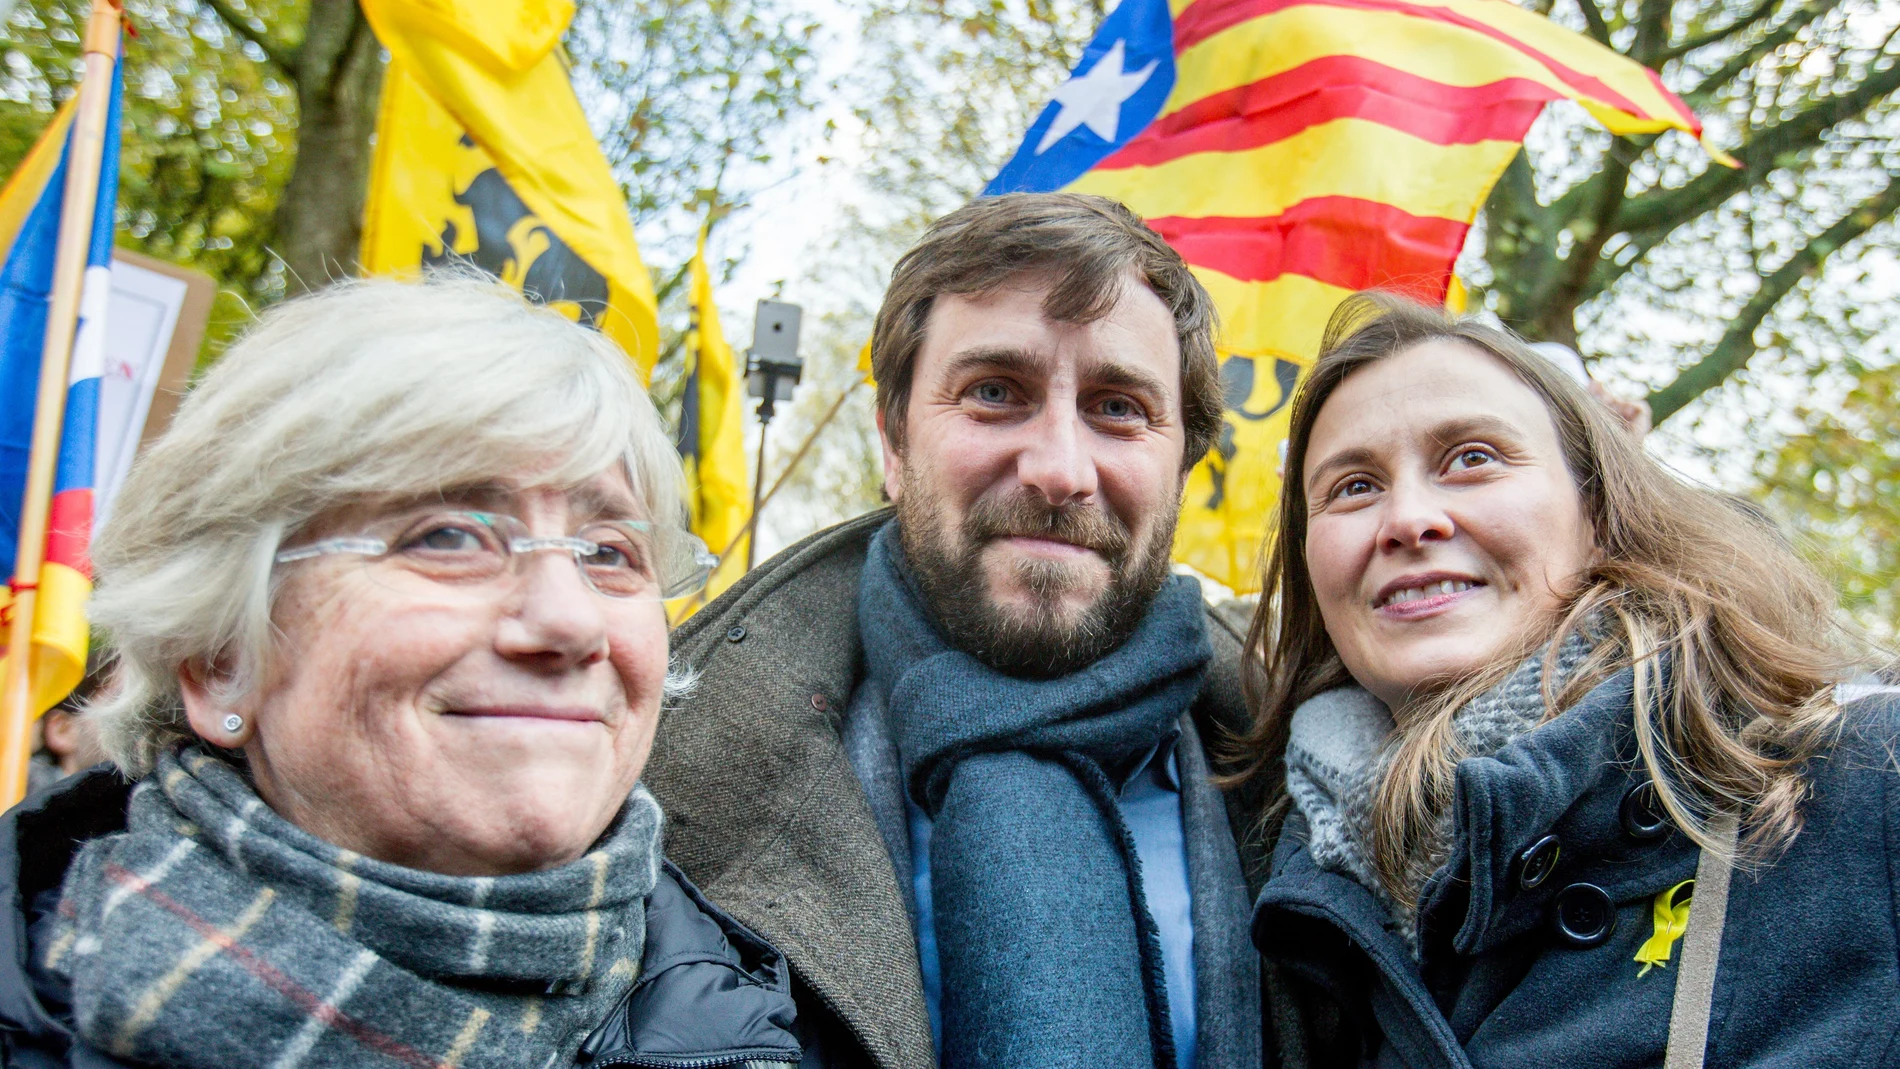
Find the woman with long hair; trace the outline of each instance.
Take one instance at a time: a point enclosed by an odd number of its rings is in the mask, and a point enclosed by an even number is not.
[[[1250,772],[1278,793],[1279,844],[1254,916],[1254,942],[1306,996],[1313,1063],[1425,1066],[1887,1065],[1900,1054],[1900,960],[1895,891],[1900,872],[1900,705],[1868,676],[1868,648],[1838,618],[1831,591],[1766,522],[1656,464],[1602,404],[1507,331],[1371,293],[1343,305],[1292,408],[1285,485],[1252,634]]]

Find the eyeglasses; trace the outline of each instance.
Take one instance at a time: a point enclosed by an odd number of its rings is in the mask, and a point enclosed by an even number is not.
[[[522,563],[532,553],[551,549],[571,555],[587,588],[615,599],[670,600],[701,590],[718,561],[699,538],[681,529],[637,520],[595,521],[568,537],[535,537],[519,518],[505,514],[447,510],[391,521],[392,530],[325,539],[277,552],[275,562],[290,563],[330,554],[362,556],[376,581],[406,593],[458,591],[477,597],[493,596],[520,575]]]

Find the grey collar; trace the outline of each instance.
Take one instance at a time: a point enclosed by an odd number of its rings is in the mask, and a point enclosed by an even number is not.
[[[1393,717],[1383,702],[1354,684],[1321,693],[1298,706],[1291,720],[1286,756],[1289,795],[1309,826],[1308,850],[1319,869],[1344,874],[1372,892],[1397,920],[1401,912],[1385,892],[1358,829],[1367,828],[1380,758],[1395,729]]]
[[[1290,724],[1287,757],[1289,795],[1309,824],[1309,851],[1317,867],[1345,875],[1369,889],[1387,910],[1416,954],[1416,912],[1402,908],[1387,892],[1372,863],[1370,845],[1373,802],[1396,727],[1388,707],[1360,687],[1350,685],[1319,694],[1296,709]],[[1456,759],[1492,756],[1548,719],[1542,684],[1546,647],[1541,647],[1496,685],[1471,700],[1453,715],[1452,742]],[[1560,688],[1584,662],[1592,646],[1591,635],[1581,628],[1566,639],[1554,664],[1555,685]],[[1436,834],[1420,858],[1427,875],[1451,854],[1454,843],[1453,813],[1448,809],[1438,817]]]

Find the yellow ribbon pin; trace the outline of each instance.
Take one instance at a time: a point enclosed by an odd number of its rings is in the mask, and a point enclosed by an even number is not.
[[[1654,933],[1637,950],[1634,960],[1644,966],[1638,973],[1639,979],[1657,966],[1667,967],[1674,943],[1682,938],[1686,930],[1691,908],[1694,880],[1690,878],[1656,895],[1653,901]]]

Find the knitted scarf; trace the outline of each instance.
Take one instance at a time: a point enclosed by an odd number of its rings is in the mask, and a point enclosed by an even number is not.
[[[1389,894],[1372,861],[1371,838],[1374,799],[1394,751],[1394,719],[1385,705],[1363,689],[1351,685],[1317,695],[1296,709],[1290,725],[1286,759],[1289,795],[1309,825],[1308,851],[1319,868],[1345,875],[1370,890],[1396,922],[1403,938],[1417,955],[1416,911],[1404,908]],[[1525,659],[1508,676],[1454,712],[1452,724],[1453,748],[1459,758],[1490,757],[1547,719],[1543,695],[1544,646]],[[1560,691],[1591,652],[1594,640],[1581,627],[1564,642],[1553,667],[1553,691]],[[1425,864],[1415,867],[1428,873],[1448,856],[1455,831],[1450,810],[1440,813],[1431,840],[1422,847]]]
[[[637,787],[602,840],[582,859],[545,871],[502,877],[450,877],[378,862],[328,844],[275,815],[233,766],[193,745],[168,753],[133,793],[126,832],[87,843],[70,869],[45,965],[71,983],[77,1032],[91,1046],[128,1061],[168,1066],[269,1067],[426,1067],[533,1069],[571,1063],[577,1047],[632,984],[646,936],[644,906],[660,870],[660,810],[644,787]]]
[[[1076,1066],[1128,1069],[1175,1066],[1158,935],[1141,890],[1139,860],[1117,800],[1120,777],[1157,746],[1199,693],[1211,652],[1198,585],[1186,577],[1169,580],[1129,640],[1101,660],[1065,677],[1035,681],[1002,675],[946,644],[923,609],[901,559],[895,523],[874,536],[859,590],[859,616],[870,684],[884,693],[907,788],[934,821],[930,852],[932,896],[943,981],[942,1011],[945,1069]]]

